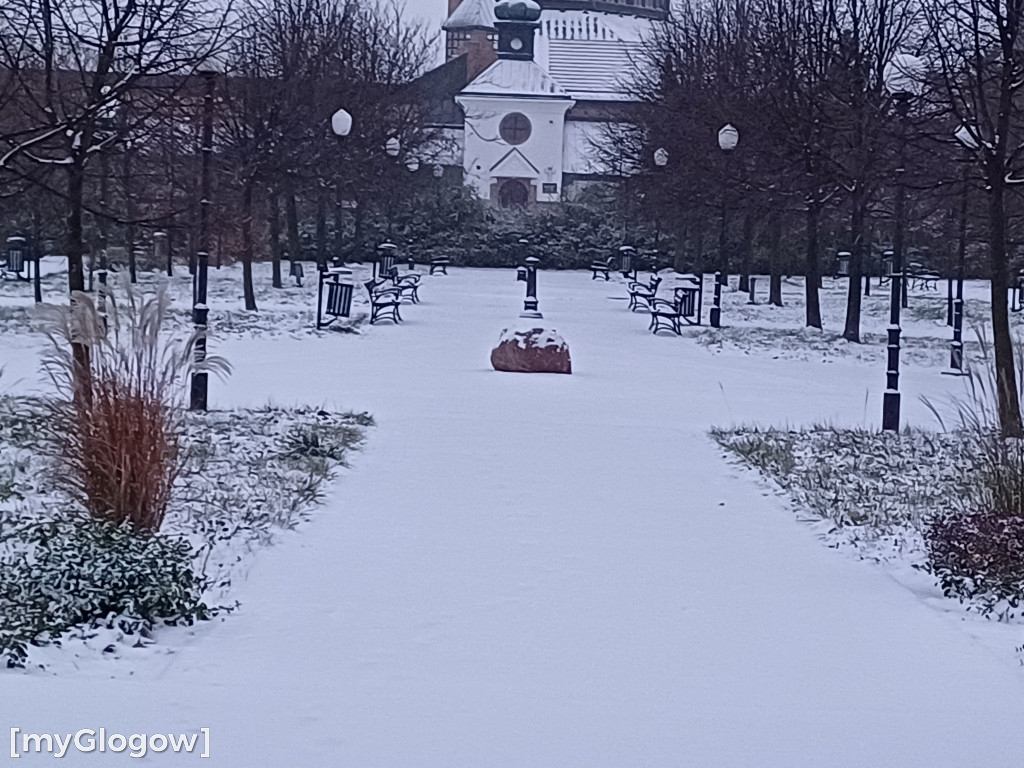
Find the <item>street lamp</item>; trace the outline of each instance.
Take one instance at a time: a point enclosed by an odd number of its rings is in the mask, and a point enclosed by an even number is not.
[[[208,403],[208,372],[203,370],[207,349],[208,308],[207,303],[207,289],[209,250],[209,215],[211,203],[211,165],[213,149],[213,124],[214,92],[216,72],[204,69],[201,73],[204,84],[203,119],[202,127],[199,238],[197,256],[197,267],[193,295],[193,321],[195,328],[194,360],[195,366],[192,372],[190,394],[190,409],[206,411]]]
[[[667,165],[669,157],[669,153],[663,146],[654,151],[653,158],[654,162],[657,167],[662,168]]]
[[[917,57],[907,54],[898,54],[883,68],[883,79],[885,87],[893,97],[900,126],[898,166],[895,170],[896,180],[895,225],[891,282],[890,313],[890,323],[887,332],[887,384],[883,399],[883,430],[898,432],[900,420],[899,360],[901,330],[900,325],[900,313],[904,287],[904,226],[906,187],[904,178],[906,149],[906,124],[909,112],[911,99],[921,94],[923,86],[922,76],[923,62]]]
[[[331,116],[331,129],[337,140],[340,156],[343,152],[343,139],[350,134],[353,126],[353,119],[351,114],[343,108],[338,110]],[[342,260],[341,244],[342,240],[341,225],[342,221],[341,214],[341,185],[340,178],[336,188],[335,239],[335,249],[334,264],[340,264]],[[321,283],[323,279],[323,274],[327,269],[326,259],[323,264],[318,262],[318,270],[321,274]]]
[[[710,314],[710,323],[713,328],[720,328],[721,306],[721,294],[722,286],[728,279],[727,230],[728,218],[727,179],[723,178],[722,203],[721,208],[719,242],[719,269],[715,277],[715,290],[712,308]],[[739,141],[739,132],[732,124],[725,124],[718,133],[718,147],[725,153],[727,169],[729,160]]]

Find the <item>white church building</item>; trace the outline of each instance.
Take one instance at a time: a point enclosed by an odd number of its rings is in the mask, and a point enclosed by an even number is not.
[[[461,165],[464,182],[482,197],[504,207],[569,200],[589,182],[610,178],[612,171],[603,166],[595,147],[607,139],[607,125],[628,120],[635,106],[629,91],[631,73],[642,58],[642,46],[655,26],[669,17],[669,0],[540,0],[449,0],[449,16],[443,27],[446,34],[446,64],[423,77],[440,99],[434,126],[441,130],[451,148],[448,164]]]

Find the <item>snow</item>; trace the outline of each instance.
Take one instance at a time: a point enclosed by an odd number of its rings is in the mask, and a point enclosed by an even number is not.
[[[530,347],[539,348],[568,348],[566,342],[556,330],[534,326],[510,328],[506,328],[502,330],[498,343],[499,345],[507,341],[513,342],[519,347],[525,349]]]
[[[285,289],[275,304],[261,286],[261,324],[274,334],[234,327],[216,347],[235,367],[230,381],[211,381],[210,401],[218,407],[300,403],[371,412],[379,425],[311,522],[253,560],[237,614],[193,629],[164,630],[139,659],[84,661],[78,673],[9,672],[1,678],[0,727],[59,734],[89,728],[135,734],[210,729],[212,766],[463,767],[540,766],[921,767],[1014,765],[1023,748],[1024,679],[1014,652],[1022,627],[985,623],[899,573],[831,549],[768,488],[724,460],[706,430],[737,423],[880,425],[887,294],[866,302],[865,346],[838,341],[843,283],[825,283],[826,332],[800,332],[801,308],[746,307],[747,294],[725,293],[720,341],[709,343],[707,327],[688,329],[682,338],[649,334],[646,315],[626,311],[623,285],[590,280],[589,272],[538,273],[538,292],[548,323],[573,342],[574,376],[523,376],[490,371],[487,355],[498,332],[513,325],[523,296],[513,270],[450,270],[450,276],[424,277],[420,304],[407,307],[403,325],[363,326],[358,334],[313,331],[295,301],[310,302],[317,286]],[[904,423],[930,429],[935,419],[919,399],[959,393],[963,382],[938,374],[950,334],[928,309],[945,301],[933,292],[913,294],[904,339],[918,345],[901,370]],[[36,390],[39,336],[5,333],[3,387],[16,392]],[[242,301],[235,269],[211,273],[211,324]],[[30,286],[2,285],[0,309],[30,303]],[[973,283],[967,290],[970,318],[985,289]],[[190,298],[187,279],[175,278],[183,314]],[[787,301],[797,298],[803,286],[787,283]],[[166,754],[147,757],[154,762],[190,759]],[[117,765],[130,758],[107,753],[102,760]]]

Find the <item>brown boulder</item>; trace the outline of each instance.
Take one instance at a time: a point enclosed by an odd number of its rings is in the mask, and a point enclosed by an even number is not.
[[[493,368],[498,371],[522,372],[557,373],[571,374],[571,361],[568,347],[565,341],[556,331],[543,328],[532,328],[528,329],[504,329],[497,345],[492,351],[490,358]]]

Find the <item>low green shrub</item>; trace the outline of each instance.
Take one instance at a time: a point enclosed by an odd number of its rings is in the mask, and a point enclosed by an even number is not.
[[[1,527],[4,547],[0,555],[0,658],[6,658],[8,667],[23,665],[29,646],[55,641],[71,625],[95,626],[111,621],[129,635],[140,626],[150,628],[159,623],[174,624],[208,618],[212,610],[201,600],[207,584],[193,569],[193,551],[186,538],[134,531],[130,523],[116,524],[73,513],[42,520],[9,517]]]

